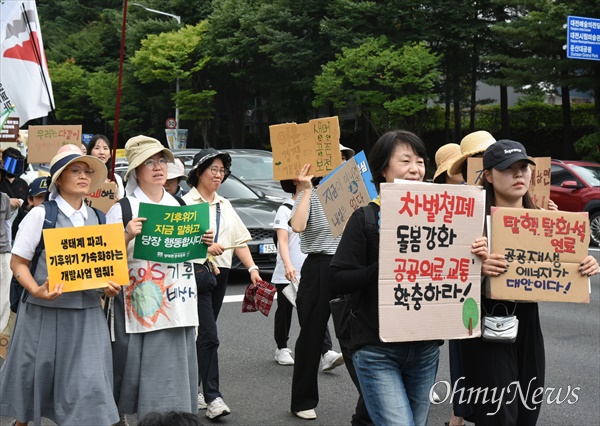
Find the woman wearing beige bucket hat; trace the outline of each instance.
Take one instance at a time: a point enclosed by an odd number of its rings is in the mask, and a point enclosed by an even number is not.
[[[126,196],[111,208],[107,215],[107,223],[123,223],[130,274],[129,285],[123,286],[123,291],[114,301],[114,306],[109,306],[109,321],[114,337],[113,349],[115,397],[121,416],[121,424],[127,424],[124,415],[137,413],[139,419],[153,411],[159,412],[178,411],[197,413],[197,381],[198,374],[196,362],[195,328],[198,324],[195,294],[185,298],[178,297],[166,302],[165,290],[171,286],[194,289],[195,282],[191,263],[163,263],[133,258],[135,238],[141,233],[144,218],[138,217],[140,202],[168,206],[180,206],[181,202],[166,191],[163,186],[167,178],[167,163],[174,160],[173,154],[156,139],[141,135],[129,139],[125,146],[129,166],[125,176],[126,182]]]
[[[0,415],[17,417],[16,425],[25,425],[29,420],[41,425],[41,418],[46,417],[61,425],[113,424],[119,417],[112,390],[112,364],[110,340],[98,293],[95,289],[62,293],[63,283],[57,283],[51,292],[48,283],[45,249],[40,254],[35,272],[31,274],[29,267],[42,236],[43,223],[46,218],[46,208],[51,208],[50,203],[33,208],[22,221],[12,251],[11,267],[14,275],[28,293],[28,297],[21,300],[7,359],[0,371]],[[51,162],[51,181],[49,187],[52,203],[56,203],[57,213],[55,228],[66,228],[100,224],[100,216],[84,203],[85,194],[98,189],[106,178],[106,168],[97,158],[68,150],[54,156]],[[112,297],[120,293],[120,285],[111,282],[104,290],[105,296]]]

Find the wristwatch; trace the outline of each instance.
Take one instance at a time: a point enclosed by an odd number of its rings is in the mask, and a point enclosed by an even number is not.
[[[250,273],[255,270],[258,271],[259,269],[260,268],[256,265],[251,266],[249,269],[248,267],[248,272]]]

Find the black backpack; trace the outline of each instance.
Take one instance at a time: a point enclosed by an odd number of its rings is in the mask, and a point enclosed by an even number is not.
[[[278,247],[278,243],[277,230],[275,229],[273,229],[272,236],[276,248]],[[281,205],[284,206],[291,210],[293,209],[293,205],[288,203],[285,203],[285,202]]]
[[[21,285],[13,275],[10,285],[10,308],[12,312],[17,312],[20,301],[25,301],[29,293]],[[55,228],[58,212],[58,207],[56,201],[51,200],[49,201],[44,201],[43,205],[45,209],[45,217],[43,225],[43,229]],[[43,232],[39,243],[35,250],[34,255],[30,263],[29,268],[32,276],[34,275],[41,253],[45,248]],[[100,224],[106,224],[106,219],[104,213],[96,208],[92,207],[96,214]]]

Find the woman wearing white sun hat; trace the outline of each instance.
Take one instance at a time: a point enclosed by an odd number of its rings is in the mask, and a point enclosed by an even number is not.
[[[195,328],[198,324],[195,296],[184,298],[179,297],[167,302],[166,288],[173,284],[196,287],[190,263],[163,263],[133,258],[133,251],[136,237],[141,233],[144,218],[138,217],[140,202],[168,206],[180,206],[179,202],[162,187],[167,179],[167,163],[173,161],[173,154],[156,139],[141,135],[129,139],[125,146],[129,166],[126,175],[125,198],[111,208],[107,215],[107,223],[123,223],[125,209],[121,206],[129,204],[131,211],[130,218],[125,217],[124,230],[130,273],[130,281],[109,311],[109,322],[114,333],[113,354],[115,377],[115,398],[121,415],[137,413],[139,419],[151,412],[179,411],[197,413],[197,378]],[[121,424],[126,424],[122,416]]]
[[[47,274],[45,250],[41,253],[34,275],[30,274],[29,265],[42,235],[42,228],[46,215],[45,206],[34,207],[23,220],[15,241],[11,263],[13,274],[29,294],[20,304],[14,332],[10,344],[8,357],[0,372],[0,416],[13,416],[18,419],[12,424],[23,425],[30,421],[41,424],[41,418],[46,417],[59,424],[93,425],[98,424],[111,424],[118,420],[118,414],[112,393],[112,363],[109,336],[102,311],[100,298],[96,290],[90,290],[62,293],[63,284],[58,282],[50,292]],[[100,221],[97,214],[82,201],[87,193],[97,190],[106,179],[106,168],[97,158],[68,150],[56,155],[51,162],[50,199],[56,202],[58,212],[55,227],[61,228],[97,225]],[[104,293],[108,298],[120,293],[120,286],[110,282]]]

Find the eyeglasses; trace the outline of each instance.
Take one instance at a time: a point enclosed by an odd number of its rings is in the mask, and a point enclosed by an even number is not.
[[[226,169],[224,168],[220,168],[216,166],[213,166],[209,168],[209,169],[214,176],[221,175],[225,176],[224,175],[226,174]]]
[[[167,165],[167,161],[165,158],[161,158],[157,160],[151,159],[149,159],[144,162],[144,165],[149,168],[154,168],[157,163],[160,167],[166,167]]]
[[[87,177],[91,177],[94,175],[95,171],[94,169],[84,169],[81,167],[77,166],[73,166],[66,169],[69,170],[73,176],[80,176],[83,172]]]

